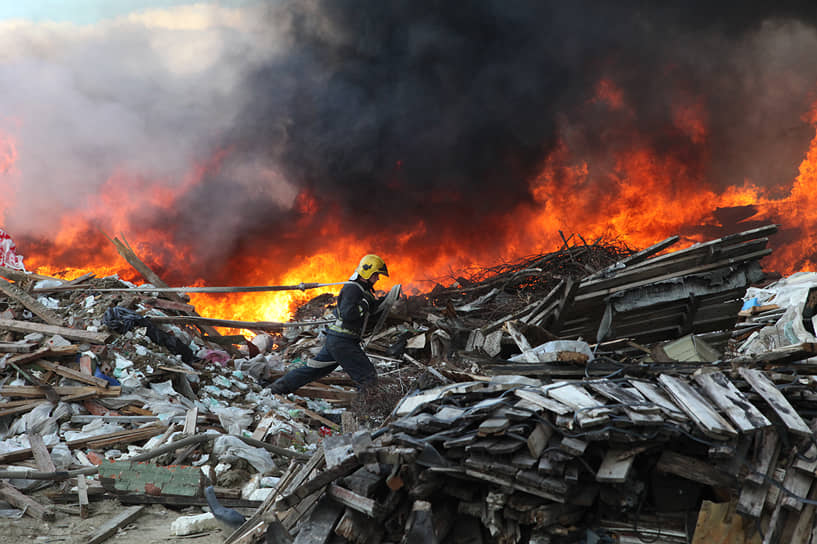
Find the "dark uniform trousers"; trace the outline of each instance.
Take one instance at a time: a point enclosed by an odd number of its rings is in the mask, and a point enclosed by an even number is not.
[[[274,382],[271,388],[274,392],[283,393],[293,392],[302,386],[325,377],[340,365],[347,374],[357,383],[359,388],[364,388],[375,383],[378,379],[374,366],[365,354],[360,345],[360,339],[348,336],[333,335],[330,331],[327,335],[321,351],[313,358],[317,361],[325,362],[330,361],[337,361],[336,364],[320,368],[315,368],[305,365],[293,369]]]

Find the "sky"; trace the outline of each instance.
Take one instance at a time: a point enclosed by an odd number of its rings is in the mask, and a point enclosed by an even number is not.
[[[113,18],[140,11],[168,8],[193,4],[188,0],[36,0],[32,1],[0,0],[0,20],[7,19],[22,19],[35,22],[68,22],[80,25],[94,24],[101,20]],[[224,0],[217,2],[205,2],[211,4],[216,4],[227,7],[235,7],[251,4],[255,0]]]

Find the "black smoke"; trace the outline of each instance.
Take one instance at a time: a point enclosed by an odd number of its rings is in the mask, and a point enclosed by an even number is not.
[[[203,180],[173,203],[173,212],[139,216],[146,228],[170,233],[176,241],[196,246],[194,261],[183,263],[184,275],[223,281],[245,256],[263,254],[279,259],[284,270],[293,257],[331,248],[334,233],[379,241],[384,251],[423,251],[432,257],[454,239],[467,245],[501,243],[509,210],[534,204],[530,184],[554,149],[561,144],[590,166],[588,200],[605,191],[616,152],[637,146],[674,159],[696,174],[700,189],[718,190],[747,181],[773,188],[791,183],[814,131],[805,116],[817,98],[817,11],[811,3],[483,0],[456,1],[292,0],[266,3],[260,19],[276,42],[276,51],[253,62],[234,85],[239,110],[210,133],[196,125],[200,135],[185,134],[185,116],[176,123],[180,138],[225,154],[225,159],[207,170]],[[676,118],[685,107],[702,119],[707,133],[702,139]],[[621,95],[621,108],[598,99],[599,83],[609,80]],[[238,65],[248,47],[244,44],[224,51],[223,63]],[[305,190],[315,201],[308,214],[292,202],[291,195]],[[178,109],[157,109],[161,94],[144,106],[156,109],[155,123]],[[175,94],[184,97],[208,82],[202,75]],[[337,219],[337,233],[322,231],[322,216]],[[398,248],[391,235],[416,230]],[[716,218],[745,217],[719,211]],[[275,191],[264,185],[271,179],[278,180]],[[557,185],[563,191],[586,189]]]
[[[612,153],[635,144],[652,148],[657,154],[677,156],[714,189],[742,183],[744,179],[771,186],[793,180],[813,130],[803,118],[815,98],[817,40],[814,24],[816,10],[810,5],[758,6],[714,3],[602,2],[489,1],[447,2],[329,0],[275,5],[269,12],[271,29],[285,27],[292,42],[288,52],[254,72],[246,84],[254,97],[226,141],[247,153],[268,156],[296,186],[309,189],[325,211],[339,214],[345,231],[363,236],[372,232],[397,232],[420,221],[429,227],[415,244],[431,248],[447,234],[469,238],[513,207],[530,201],[529,183],[558,142],[567,141],[572,152],[591,159],[591,168],[604,169]],[[686,100],[704,114],[709,135],[704,143],[677,129],[676,107]],[[297,210],[249,207],[258,234],[286,230]],[[609,78],[622,94],[626,115],[594,101],[599,81]],[[308,232],[301,242],[310,245]]]

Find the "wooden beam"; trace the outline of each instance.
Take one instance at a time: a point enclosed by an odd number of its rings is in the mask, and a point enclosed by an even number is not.
[[[45,444],[41,435],[35,432],[29,432],[27,434],[34,458],[38,469],[44,472],[55,472],[56,468],[52,459],[49,451]]]
[[[102,388],[94,386],[54,386],[53,389],[60,397],[80,395],[88,393],[99,396],[108,397],[115,397],[120,395],[122,388],[118,386],[114,387]],[[33,398],[39,398],[46,397],[46,392],[42,387],[34,386],[4,386],[0,388],[0,395],[8,397]]]
[[[89,513],[88,511],[89,505],[87,483],[85,475],[79,475],[77,478],[77,488],[78,504],[80,512],[80,517],[83,519],[87,518]]]
[[[116,533],[118,529],[126,525],[138,517],[145,510],[145,505],[138,505],[129,507],[104,523],[88,540],[86,544],[98,544],[105,541]]]
[[[65,321],[55,312],[41,303],[25,291],[16,285],[0,278],[0,290],[7,296],[13,299],[21,304],[35,315],[39,317],[48,324],[59,326],[63,326]]]
[[[673,474],[692,481],[711,486],[733,488],[736,484],[736,480],[733,476],[723,472],[715,467],[709,462],[682,455],[669,450],[664,450],[655,468],[662,472]]]
[[[42,359],[38,359],[35,364],[46,370],[50,370],[56,374],[72,380],[103,388],[108,388],[110,384],[107,380],[93,376],[86,375],[81,372],[59,364],[54,362],[49,361]]]
[[[0,497],[13,506],[22,510],[30,516],[43,521],[52,521],[56,518],[53,509],[45,507],[33,499],[25,495],[9,484],[4,482],[0,482]]]
[[[108,333],[95,332],[58,326],[8,319],[0,319],[0,330],[4,329],[24,333],[38,332],[49,335],[59,335],[67,339],[96,344],[105,344],[111,335]]]

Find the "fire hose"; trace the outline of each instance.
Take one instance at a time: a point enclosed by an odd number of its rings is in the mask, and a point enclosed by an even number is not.
[[[339,285],[352,284],[355,282],[349,281],[341,281],[343,282],[320,283],[308,283],[302,282],[298,284],[292,285],[256,286],[239,286],[235,287],[225,286],[201,287],[163,287],[141,286],[129,288],[95,288],[94,291],[103,292],[152,292],[175,293],[226,293],[257,292],[299,290],[303,291],[310,289]]]

